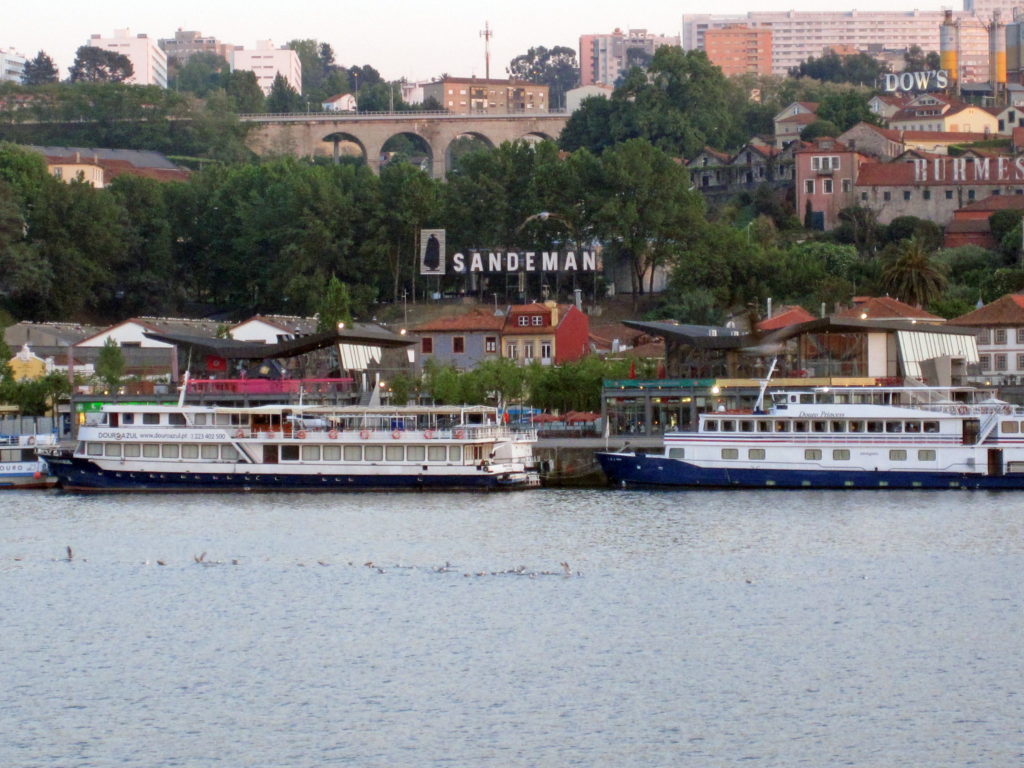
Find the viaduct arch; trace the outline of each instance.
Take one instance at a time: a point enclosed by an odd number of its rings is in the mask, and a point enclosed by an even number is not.
[[[451,144],[459,137],[469,135],[496,146],[504,142],[525,139],[557,139],[568,118],[566,113],[533,113],[453,115],[444,113],[329,114],[285,114],[241,115],[240,121],[257,124],[249,134],[248,145],[257,155],[288,154],[302,157],[337,156],[342,141],[351,142],[360,148],[369,166],[377,173],[380,169],[382,149],[389,139],[400,134],[409,134],[419,137],[430,150],[432,177],[444,178],[449,162]]]

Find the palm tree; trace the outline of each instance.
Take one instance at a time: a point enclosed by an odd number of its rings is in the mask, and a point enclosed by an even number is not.
[[[933,261],[921,241],[916,238],[910,238],[901,244],[895,256],[883,270],[882,275],[883,286],[889,294],[907,303],[920,307],[933,301],[941,296],[947,285],[947,277],[941,266]]]

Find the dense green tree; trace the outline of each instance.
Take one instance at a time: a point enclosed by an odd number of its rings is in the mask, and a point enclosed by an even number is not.
[[[406,285],[412,299],[416,299],[416,283],[419,266],[419,231],[424,228],[432,228],[440,224],[441,202],[441,191],[438,183],[427,174],[407,164],[400,163],[387,165],[380,173],[380,188],[381,200],[379,230],[386,245],[386,256],[392,278],[390,295],[395,302],[400,298],[402,286]]]
[[[841,91],[834,91],[825,95],[819,104],[816,114],[820,120],[830,122],[838,127],[840,133],[845,131],[862,121],[871,124],[879,124],[879,118],[868,108],[869,92],[856,89],[848,89]]]
[[[947,284],[947,279],[940,263],[933,261],[923,243],[916,239],[901,241],[898,251],[884,269],[882,275],[883,285],[890,295],[912,305],[923,306],[940,297]]]
[[[111,391],[115,391],[119,388],[124,374],[125,364],[124,356],[117,342],[112,338],[108,337],[99,351],[95,365],[96,377]]]
[[[333,331],[339,328],[339,324],[345,324],[351,326],[353,319],[351,309],[351,297],[347,285],[339,280],[336,275],[332,275],[318,309],[318,324],[316,329],[320,332]]]
[[[823,81],[850,83],[873,87],[877,84],[879,76],[889,70],[888,66],[882,63],[865,53],[841,56],[831,51],[817,58],[812,57],[802,62],[790,71],[791,77],[808,77]]]
[[[277,72],[266,100],[266,110],[271,113],[291,113],[305,111],[305,103],[302,97],[281,74]]]
[[[938,70],[940,66],[940,57],[938,52],[933,51],[924,52],[918,45],[912,45],[904,52],[904,70],[913,72],[918,71]]]
[[[225,87],[225,77],[230,71],[230,66],[224,58],[212,52],[199,52],[194,54],[182,65],[174,70],[169,83],[169,88],[182,92],[190,93],[203,98],[207,97],[213,90]]]
[[[378,112],[401,111],[406,108],[401,95],[401,86],[399,82],[388,83],[381,81],[368,86],[361,86],[358,96],[358,109],[362,112]]]
[[[233,102],[237,112],[242,114],[249,113],[258,113],[265,110],[265,98],[254,72],[247,70],[236,70],[229,73],[224,79],[224,89]]]
[[[512,59],[508,69],[510,77],[549,86],[549,105],[553,108],[565,108],[565,92],[576,87],[579,81],[580,71],[574,48],[562,46],[556,46],[550,49],[543,46],[530,48],[526,53]]]
[[[801,132],[800,136],[801,140],[809,142],[822,137],[838,137],[842,130],[840,127],[831,121],[819,119],[810,124]]]
[[[22,84],[30,86],[36,86],[57,82],[59,78],[59,73],[55,64],[50,56],[40,49],[35,57],[25,63],[22,76]]]
[[[71,82],[122,82],[134,75],[134,68],[129,58],[122,54],[91,46],[83,46],[77,49],[75,61],[69,71]]]

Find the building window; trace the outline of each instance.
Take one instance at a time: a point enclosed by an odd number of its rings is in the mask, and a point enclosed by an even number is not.
[[[1024,354],[1017,354],[1017,371],[1024,371]]]
[[[979,355],[979,366],[982,371],[991,371],[990,355]]]
[[[530,322],[529,316],[522,315],[518,317],[517,322],[518,326],[523,327],[528,327]]]
[[[823,179],[823,194],[833,194],[833,179]]]
[[[506,357],[510,359],[517,359],[518,355],[518,348],[516,342],[511,342],[506,344]]]
[[[813,179],[806,179],[805,182],[805,194],[814,194],[815,190],[815,185]]]
[[[991,333],[989,329],[983,329],[978,332],[977,339],[977,343],[980,344],[987,345],[991,343]]]
[[[842,190],[844,193],[848,193],[852,191],[852,179],[842,179]]]
[[[1007,336],[1006,329],[996,329],[994,332],[994,343],[1000,345],[1006,344]]]
[[[968,190],[968,200],[974,200],[975,198],[975,190],[971,189],[972,190]]]
[[[1007,354],[996,354],[994,357],[994,366],[996,371],[1002,372],[1007,370]]]
[[[461,336],[454,336],[452,340],[452,350],[453,354],[463,354],[465,351],[465,338]]]
[[[1024,344],[1024,328],[1017,328],[1016,331],[1016,338],[1017,344]]]
[[[533,342],[524,342],[523,346],[524,358],[526,360],[532,360],[534,356],[534,346]]]
[[[532,316],[532,326],[541,326],[544,324],[543,320],[543,316],[534,315],[536,316]]]
[[[485,353],[493,353],[497,352],[497,337],[485,337]]]
[[[432,354],[433,350],[433,341],[432,337],[423,337],[421,340],[421,350],[422,354]]]
[[[904,201],[909,201],[911,198],[911,192],[909,191],[904,191],[903,193],[903,197]]]
[[[891,192],[886,190],[883,194],[883,200],[886,201],[890,201],[891,199]]]
[[[931,191],[926,189],[922,191],[922,198],[925,200],[930,200],[931,198]]]
[[[868,193],[866,192],[861,192],[861,200],[863,201],[867,201],[868,199]]]
[[[953,198],[953,191],[951,190],[946,190],[945,193],[945,199],[950,200],[954,199]]]
[[[550,341],[541,341],[541,359],[550,359],[552,356],[552,345]]]

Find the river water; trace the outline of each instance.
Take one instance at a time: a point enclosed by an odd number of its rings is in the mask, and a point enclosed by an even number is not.
[[[1014,766],[1024,763],[1024,495],[977,492],[647,492],[544,490],[511,494],[99,496],[20,492],[0,494],[0,765],[7,766],[644,766]]]

